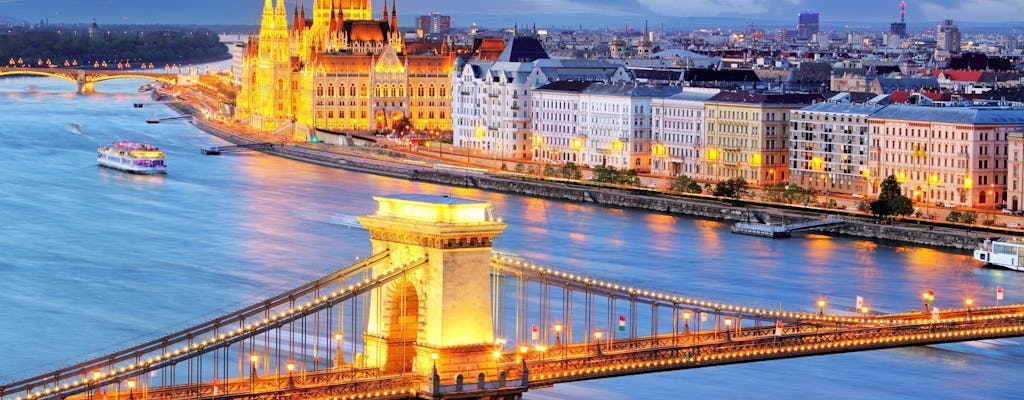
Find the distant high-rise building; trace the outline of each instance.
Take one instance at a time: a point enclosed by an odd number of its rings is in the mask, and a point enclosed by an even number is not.
[[[957,26],[951,19],[946,19],[937,27],[936,40],[936,48],[939,50],[943,50],[952,53],[957,53],[960,49],[961,36]]]
[[[809,40],[816,34],[819,32],[819,13],[812,11],[805,11],[798,14],[797,37],[798,40]]]
[[[898,36],[901,38],[907,38],[905,16],[905,12],[906,2],[901,0],[900,5],[900,22],[895,22],[890,25],[890,34]]]
[[[417,33],[419,37],[438,37],[448,33],[451,29],[451,17],[437,13],[433,13],[421,16],[417,18]]]

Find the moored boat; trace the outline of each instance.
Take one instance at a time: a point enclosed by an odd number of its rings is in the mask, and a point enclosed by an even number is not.
[[[148,144],[125,141],[119,141],[107,146],[99,146],[97,160],[99,165],[128,172],[143,174],[166,174],[165,153],[157,147]]]
[[[1017,271],[1024,271],[1024,238],[998,238],[996,239],[987,239],[978,245],[980,246],[974,251],[974,258],[981,261],[997,266]]]

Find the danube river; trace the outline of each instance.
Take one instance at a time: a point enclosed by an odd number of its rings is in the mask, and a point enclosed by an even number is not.
[[[980,306],[994,304],[996,286],[1005,288],[1007,302],[1024,302],[1024,274],[978,266],[966,253],[812,234],[777,240],[731,234],[726,223],[418,183],[321,167],[259,154],[202,156],[200,147],[222,143],[185,122],[145,123],[146,118],[172,115],[164,106],[131,107],[149,97],[136,91],[141,81],[100,82],[97,95],[74,96],[72,83],[46,78],[0,79],[0,301],[0,384],[161,335],[303,282],[370,254],[368,232],[339,223],[349,216],[375,213],[373,195],[400,193],[442,194],[491,202],[510,228],[495,241],[495,248],[546,265],[632,284],[745,305],[815,311],[818,296],[829,299],[829,312],[849,312],[859,294],[877,312],[920,310],[920,292],[934,290],[937,308],[961,306],[963,298],[972,295]],[[1023,340],[1013,339],[835,355],[698,369],[578,383],[528,392],[527,399],[729,398],[914,399],[1019,398],[1024,382],[1015,378],[1024,364]],[[95,146],[121,139],[149,142],[167,150],[167,176],[133,176],[96,166]],[[68,128],[71,123],[80,125],[83,135]]]

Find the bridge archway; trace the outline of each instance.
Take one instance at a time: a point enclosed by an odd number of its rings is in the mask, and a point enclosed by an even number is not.
[[[406,279],[395,284],[392,290],[389,304],[388,333],[387,365],[385,367],[385,373],[403,373],[413,371],[415,352],[413,345],[419,340],[418,333],[420,329],[419,309],[420,305],[419,296],[413,283]]]

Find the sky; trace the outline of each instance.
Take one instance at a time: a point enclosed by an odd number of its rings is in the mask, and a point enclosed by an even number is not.
[[[602,27],[641,26],[645,20],[654,26],[663,25],[667,27],[707,21],[710,26],[717,21],[727,21],[741,26],[751,23],[763,23],[767,25],[795,25],[798,13],[807,10],[819,12],[822,27],[863,24],[884,27],[899,19],[899,0],[562,0],[398,0],[400,26],[414,26],[414,16],[435,12],[453,16],[453,25],[467,28],[473,21],[484,27],[506,27],[516,23],[527,25],[535,23],[540,27]],[[0,0],[0,17],[9,17],[32,22],[46,20],[52,23],[83,23],[96,18],[99,24],[206,24],[247,25],[258,24],[264,0]],[[953,19],[957,22],[998,23],[1024,22],[1024,0],[907,0],[907,25],[931,26],[943,19]],[[375,13],[380,13],[383,6],[382,0],[372,0]],[[290,15],[296,0],[285,0]],[[311,8],[314,0],[305,0],[307,8]]]

